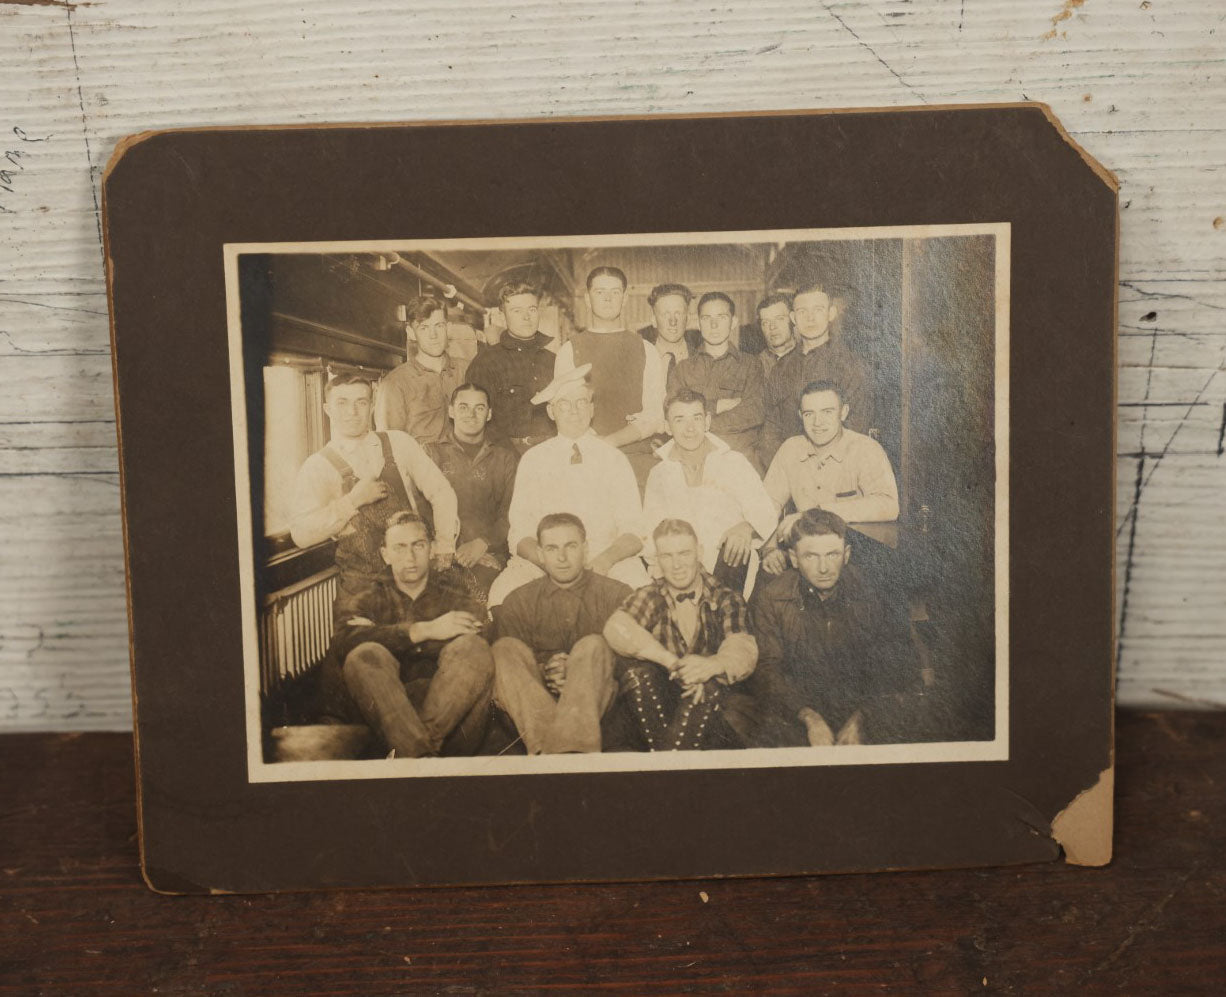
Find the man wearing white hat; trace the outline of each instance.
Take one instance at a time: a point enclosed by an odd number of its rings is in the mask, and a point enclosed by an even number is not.
[[[535,528],[546,515],[563,512],[577,516],[585,526],[590,557],[587,568],[636,588],[649,580],[639,554],[643,547],[644,525],[639,490],[631,464],[618,448],[603,441],[591,428],[594,410],[593,393],[586,380],[590,364],[564,371],[532,399],[533,404],[544,403],[558,435],[527,450],[520,460],[510,507],[508,545],[513,557],[490,588],[489,606],[497,606],[512,590],[543,575]]]

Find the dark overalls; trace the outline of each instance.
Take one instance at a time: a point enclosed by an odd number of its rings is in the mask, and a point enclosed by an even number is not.
[[[357,596],[382,576],[386,568],[380,552],[384,539],[388,519],[401,511],[415,511],[425,519],[433,536],[432,509],[414,484],[406,491],[405,482],[395,461],[387,432],[377,432],[384,458],[383,467],[378,479],[388,486],[388,494],[382,499],[360,507],[349,524],[354,530],[341,534],[337,541],[336,562],[339,572],[337,597],[334,602],[334,626],[340,626],[348,598]],[[348,494],[357,483],[357,474],[330,444],[321,452],[342,478],[342,494]]]

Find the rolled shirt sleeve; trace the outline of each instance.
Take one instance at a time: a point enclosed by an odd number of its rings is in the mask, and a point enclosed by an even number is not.
[[[847,457],[855,462],[855,475],[858,494],[845,497],[836,496],[833,500],[823,504],[823,508],[835,513],[848,522],[888,522],[897,520],[899,513],[899,501],[896,480],[887,455],[879,443],[869,437],[860,437]]]
[[[438,549],[445,553],[454,552],[459,531],[458,504],[456,493],[443,474],[418,442],[406,433],[389,430],[389,439],[394,457],[407,490],[411,490],[414,483],[433,508],[435,541]]]
[[[305,548],[339,535],[356,513],[357,508],[347,495],[340,494],[341,477],[323,456],[316,454],[308,458],[300,468],[296,479],[290,526],[291,537],[297,546]]]

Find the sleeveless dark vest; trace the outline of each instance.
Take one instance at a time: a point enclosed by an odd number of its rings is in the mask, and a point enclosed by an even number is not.
[[[592,363],[590,378],[594,393],[595,413],[592,425],[597,434],[603,436],[625,427],[627,417],[642,410],[642,389],[645,360],[644,341],[636,331],[623,330],[616,332],[579,332],[571,339],[575,366]]]
[[[388,495],[383,499],[360,507],[351,522],[355,530],[338,538],[336,562],[343,577],[350,581],[372,581],[381,575],[385,567],[380,553],[387,520],[396,513],[407,510],[417,512],[425,518],[433,533],[432,510],[415,485],[408,492],[392,453],[389,437],[386,432],[377,432],[385,463],[378,479],[388,486]],[[343,494],[347,494],[357,482],[356,472],[330,444],[321,452],[341,477]]]

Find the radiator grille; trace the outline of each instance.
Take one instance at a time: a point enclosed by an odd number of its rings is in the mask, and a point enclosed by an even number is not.
[[[332,635],[332,609],[337,587],[336,570],[332,568],[312,576],[302,582],[271,594],[266,601],[260,624],[260,643],[262,676],[261,689],[266,693],[275,689],[285,680],[299,676],[321,660],[326,652]]]

